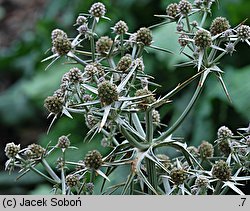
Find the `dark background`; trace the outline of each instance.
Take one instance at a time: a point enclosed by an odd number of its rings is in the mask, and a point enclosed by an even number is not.
[[[15,183],[16,173],[9,175],[4,170],[4,164],[6,160],[4,153],[5,144],[9,142],[20,143],[23,148],[31,143],[37,142],[44,146],[50,141],[56,144],[58,136],[70,134],[71,142],[82,149],[76,152],[70,152],[68,156],[74,156],[75,161],[82,159],[87,150],[98,148],[104,155],[109,149],[101,147],[99,138],[89,143],[82,143],[87,132],[82,115],[74,116],[74,121],[64,117],[57,121],[47,136],[46,132],[50,122],[47,118],[48,113],[43,106],[43,100],[59,87],[61,76],[69,68],[62,65],[64,59],[60,60],[45,72],[44,68],[49,64],[39,62],[46,57],[45,53],[51,46],[50,32],[56,27],[65,30],[70,37],[77,35],[76,27],[72,26],[80,12],[86,12],[95,1],[71,0],[37,0],[33,1],[23,0],[0,0],[0,194],[48,194],[51,187],[40,178],[33,174],[29,174]],[[212,76],[206,83],[206,87],[200,99],[180,128],[175,132],[176,136],[183,137],[188,144],[198,146],[202,140],[215,141],[217,128],[225,124],[234,131],[240,127],[247,127],[250,119],[250,85],[249,81],[250,75],[249,46],[241,42],[237,47],[236,52],[233,57],[227,56],[221,61],[220,67],[225,71],[224,78],[234,103],[229,103],[216,78]],[[176,56],[169,55],[153,51],[145,55],[146,72],[154,76],[156,82],[163,86],[157,90],[157,96],[162,96],[190,76],[194,74],[196,70],[191,68],[175,68],[174,64],[182,61],[183,57],[179,55],[179,48],[174,26],[170,24],[166,27],[160,27],[153,31],[155,45],[170,49],[175,52]],[[107,6],[107,15],[112,21],[101,21],[99,29],[100,34],[110,34],[110,27],[120,19],[127,21],[129,28],[129,32],[133,32],[142,26],[149,26],[162,21],[153,14],[164,14],[167,4],[178,1],[156,0],[114,0],[112,1],[101,1]],[[205,25],[209,26],[214,17],[219,16],[227,17],[232,27],[249,17],[250,0],[227,0],[213,6],[213,13]],[[173,99],[173,103],[161,108],[160,110],[162,121],[166,124],[171,124],[185,108],[194,90],[195,82]],[[57,156],[56,154],[48,161],[54,165]],[[245,23],[249,25],[249,19]]]

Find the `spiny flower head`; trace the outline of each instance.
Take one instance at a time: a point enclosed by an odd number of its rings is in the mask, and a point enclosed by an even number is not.
[[[28,158],[34,159],[41,158],[44,154],[45,153],[45,149],[41,146],[37,144],[34,143],[28,146],[28,150],[30,150],[30,153],[25,154],[30,157]]]
[[[96,51],[101,54],[107,54],[111,48],[112,44],[113,44],[113,40],[107,36],[103,36],[99,38],[96,43]]]
[[[82,73],[80,69],[75,67],[74,67],[70,69],[67,76],[68,76],[69,80],[74,83],[81,82],[83,78],[82,77]]]
[[[105,15],[106,11],[105,5],[103,3],[99,2],[95,3],[91,6],[91,7],[89,11],[90,14],[95,17],[101,17]]]
[[[45,99],[44,103],[44,107],[50,112],[54,114],[57,114],[62,111],[63,105],[61,100],[56,96],[49,96]]]
[[[237,34],[240,39],[244,41],[245,40],[250,38],[250,27],[246,25],[242,25],[238,27],[237,30]]]
[[[17,145],[12,142],[11,143],[7,143],[5,149],[5,155],[9,158],[13,158],[17,155],[20,150],[20,145],[21,144]]]
[[[201,175],[202,176],[198,176],[195,181],[195,185],[200,188],[204,188],[203,187],[205,188],[208,187],[209,183],[209,181],[206,177]]]
[[[210,47],[212,43],[212,38],[210,32],[209,32],[205,30],[198,30],[195,34],[194,39],[196,47],[197,46],[203,48]]]
[[[61,36],[57,36],[53,41],[52,43],[54,48],[57,54],[58,53],[60,55],[65,55],[70,51],[72,47],[71,48],[71,43],[67,37]]]
[[[138,103],[138,107],[143,110],[146,110],[149,104],[151,104],[156,101],[154,96],[153,96],[151,91],[147,89],[143,88],[145,89],[140,89],[136,91],[135,96],[137,97],[139,96],[150,95],[141,99],[139,99],[140,102]]]
[[[171,178],[175,185],[179,185],[184,183],[184,182],[187,178],[187,174],[185,170],[183,169],[181,169],[175,168],[171,170],[170,175]]]
[[[226,18],[222,17],[218,17],[214,19],[210,27],[211,36],[212,34],[213,36],[221,33],[229,29],[230,27],[229,21]]]
[[[149,46],[152,42],[152,32],[150,31],[151,30],[145,27],[143,27],[139,29],[136,34],[136,42],[140,42],[147,46]]]
[[[86,166],[87,167],[93,169],[99,169],[101,166],[103,162],[102,161],[102,156],[99,151],[95,150],[91,151],[89,151],[85,157],[84,161]]]
[[[96,66],[92,64],[87,64],[84,69],[84,70],[87,74],[88,76],[92,76],[96,74],[98,70]]]
[[[66,176],[66,182],[67,186],[72,187],[76,186],[78,184],[79,180],[79,179],[76,175],[70,174]]]
[[[154,124],[159,125],[160,121],[160,114],[157,110],[153,109],[155,110],[152,110],[152,120]]]
[[[225,126],[223,126],[219,128],[217,132],[218,139],[219,138],[228,138],[232,136],[233,136],[233,134],[231,130],[227,127]]]
[[[126,23],[127,22],[125,22],[121,20],[119,21],[115,24],[114,29],[113,27],[114,33],[115,33],[119,35],[127,33],[128,29],[128,27]]]
[[[202,159],[203,158],[213,157],[214,150],[213,145],[206,141],[203,141],[201,145],[199,146],[198,151],[199,149],[199,153]]]
[[[57,147],[64,149],[69,147],[70,145],[70,141],[68,137],[69,136],[62,135],[64,136],[60,136],[58,140]]]
[[[185,40],[189,38],[187,35],[183,34],[182,33],[178,39],[178,41],[181,47],[185,47],[189,42],[188,40]]]
[[[174,3],[172,3],[168,5],[166,9],[166,14],[171,17],[175,18],[179,13],[179,11],[178,4]]]
[[[117,70],[119,71],[126,72],[131,65],[132,63],[132,58],[130,54],[127,54],[121,58],[117,65]]]
[[[183,15],[187,15],[190,11],[191,13],[192,7],[192,5],[189,1],[185,0],[181,0],[178,5],[179,10]]]
[[[67,35],[63,30],[59,29],[54,29],[51,33],[51,38],[53,42],[57,37],[59,37],[67,38]]]
[[[118,95],[117,86],[114,84],[109,83],[111,82],[105,81],[101,83],[100,83],[98,87],[98,95],[103,106],[109,105],[118,100]]]
[[[223,181],[226,181],[230,179],[231,177],[231,169],[228,165],[224,160],[219,160],[221,161],[218,161],[213,165],[212,172],[213,177],[215,177]]]
[[[76,20],[76,24],[78,25],[82,25],[86,23],[87,22],[87,18],[85,16],[79,15]]]
[[[63,101],[64,95],[65,95],[65,91],[62,89],[61,88],[57,89],[55,92],[54,90],[53,96],[55,96],[59,99],[61,100],[59,101]]]
[[[227,139],[221,139],[218,144],[219,151],[223,154],[227,156],[231,153],[232,150],[231,149],[229,141],[230,143],[230,139],[226,138]]]
[[[93,115],[89,113],[89,114],[86,115],[85,122],[88,128],[91,129],[95,126],[96,126],[97,122],[98,124],[98,119]]]
[[[88,31],[89,30],[87,24],[84,24],[80,25],[77,29],[80,34],[85,35],[86,35],[86,34]]]

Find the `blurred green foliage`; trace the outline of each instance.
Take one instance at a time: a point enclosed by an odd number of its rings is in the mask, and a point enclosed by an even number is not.
[[[0,95],[1,167],[2,171],[6,160],[3,152],[6,142],[12,141],[26,145],[36,141],[46,146],[51,140],[54,144],[59,136],[71,134],[70,138],[73,144],[82,149],[80,155],[73,151],[66,156],[73,157],[76,162],[83,157],[88,150],[96,148],[105,155],[109,150],[101,146],[99,137],[89,143],[82,143],[87,131],[84,118],[80,116],[74,116],[74,120],[63,117],[54,125],[48,135],[45,133],[51,120],[46,120],[47,113],[42,105],[45,97],[52,94],[60,84],[61,76],[71,67],[61,64],[66,61],[62,58],[46,71],[44,69],[48,63],[40,63],[42,59],[46,57],[45,52],[51,47],[50,32],[55,28],[60,28],[66,31],[69,36],[76,36],[76,30],[72,26],[79,13],[86,12],[95,1],[88,1],[76,0],[72,1],[62,0],[58,1],[52,0],[44,1],[45,6],[41,15],[32,29],[24,32],[17,39],[12,41],[9,46],[0,49],[0,73],[1,91]],[[215,139],[217,129],[222,125],[226,125],[234,131],[238,128],[247,126],[250,118],[250,104],[249,100],[250,94],[250,86],[249,79],[250,73],[249,48],[239,45],[236,53],[233,58],[229,56],[223,59],[221,67],[225,72],[224,77],[234,104],[229,103],[216,78],[210,78],[200,99],[181,127],[176,131],[175,135],[181,137],[190,144],[197,146],[204,139],[211,142]],[[191,68],[177,68],[173,66],[184,59],[179,53],[179,47],[173,24],[165,27],[156,28],[153,32],[154,38],[154,45],[164,47],[173,51],[176,55],[169,55],[151,50],[145,58],[146,72],[154,76],[156,82],[163,86],[158,89],[157,96],[164,95],[178,84],[194,74],[196,70]],[[109,0],[103,1],[107,8],[107,16],[111,18],[111,22],[101,21],[99,29],[100,34],[110,34],[110,27],[120,19],[124,20],[128,23],[129,31],[133,32],[142,26],[148,26],[158,23],[162,20],[153,16],[156,14],[164,14],[166,6],[173,1],[161,0]],[[18,193],[43,194],[49,191],[47,185],[35,177],[31,179],[23,178],[18,183],[14,183],[14,176],[10,177],[3,171],[0,177],[0,194],[6,194]],[[229,0],[220,2],[217,9],[210,18],[210,22],[215,16],[224,16],[228,18],[232,27],[249,17],[250,0]],[[174,99],[172,103],[159,109],[164,123],[171,124],[183,110],[188,102],[195,87],[190,85]],[[1,22],[10,14],[1,12]],[[54,154],[49,162],[54,164],[58,155]],[[115,179],[121,179],[122,171],[127,171],[123,168]],[[37,180],[41,185],[36,187]],[[5,6],[0,6],[2,12]],[[210,23],[206,22],[208,28]],[[249,25],[249,19],[246,23]]]

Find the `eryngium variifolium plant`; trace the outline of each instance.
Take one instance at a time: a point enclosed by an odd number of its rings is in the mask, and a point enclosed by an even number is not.
[[[64,115],[72,118],[71,114],[76,113],[83,116],[89,131],[85,139],[89,141],[97,141],[105,147],[110,147],[109,155],[103,155],[95,149],[82,156],[82,160],[78,161],[73,158],[67,156],[66,151],[72,149],[70,136],[65,134],[58,138],[58,143],[54,146],[49,145],[45,148],[34,143],[25,148],[13,143],[7,144],[5,149],[6,155],[9,159],[6,163],[6,169],[11,171],[15,168],[20,168],[20,177],[32,170],[52,183],[54,194],[178,194],[182,195],[189,194],[226,194],[230,190],[238,194],[244,194],[240,188],[249,181],[249,158],[250,128],[242,128],[234,133],[224,125],[218,129],[218,138],[214,141],[201,140],[199,147],[188,146],[184,141],[176,138],[173,134],[182,123],[200,95],[209,75],[214,74],[218,79],[230,101],[230,97],[223,80],[219,62],[223,56],[233,54],[238,43],[243,42],[249,45],[250,27],[242,23],[233,28],[225,17],[218,17],[211,21],[211,26],[207,28],[203,27],[214,0],[196,0],[192,3],[185,0],[181,0],[178,4],[174,3],[167,6],[165,14],[156,16],[166,19],[159,24],[149,27],[143,27],[134,32],[130,32],[129,27],[125,21],[121,20],[111,26],[111,34],[105,35],[95,33],[100,20],[107,21],[105,4],[99,3],[93,4],[87,14],[83,13],[78,16],[75,24],[78,34],[73,38],[60,29],[54,29],[51,34],[52,55],[42,61],[52,60],[51,64],[60,57],[67,59],[68,63],[75,64],[61,77],[61,84],[52,96],[48,96],[44,102],[44,106],[53,118],[50,128],[54,121]],[[151,82],[152,77],[145,72],[143,54],[147,48],[164,51],[171,54],[169,50],[154,46],[152,31],[154,27],[163,26],[172,22],[176,23],[176,32],[179,36],[180,52],[190,60],[178,66],[191,66],[197,71],[192,77],[180,83],[163,97],[158,97],[156,90],[158,84]],[[158,109],[162,106],[167,106],[174,95],[191,83],[196,83],[196,89],[191,99],[180,117],[172,124],[167,126],[162,122]],[[109,185],[109,177],[123,164],[130,169],[123,182],[112,186]],[[56,166],[50,166],[46,160],[56,150],[61,150],[61,155],[57,161]],[[172,148],[179,152],[177,157],[171,157],[166,154],[158,153],[160,148],[165,150]],[[103,185],[97,189],[95,183],[97,177],[103,178]],[[196,13],[202,18],[190,23],[190,17]],[[42,172],[35,167],[41,163],[46,171]],[[104,137],[100,141],[93,138],[98,133]]]

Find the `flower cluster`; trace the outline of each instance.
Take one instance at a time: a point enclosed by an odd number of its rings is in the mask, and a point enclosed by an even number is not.
[[[49,130],[57,118],[64,115],[72,119],[72,114],[82,115],[89,132],[84,137],[85,141],[97,141],[100,146],[105,147],[108,152],[103,153],[99,148],[88,152],[77,162],[74,157],[68,157],[68,150],[76,150],[70,135],[63,135],[57,138],[55,145],[50,143],[45,148],[35,143],[23,148],[13,143],[6,144],[5,153],[8,158],[6,169],[11,171],[16,167],[21,169],[22,176],[29,171],[33,171],[43,177],[54,186],[53,190],[55,194],[92,194],[96,191],[101,194],[111,194],[121,187],[120,194],[194,194],[198,195],[213,194],[224,194],[230,189],[241,195],[243,190],[236,186],[245,184],[249,179],[249,130],[236,135],[227,127],[223,126],[218,129],[216,140],[201,141],[198,147],[188,146],[183,139],[177,138],[175,133],[193,107],[205,86],[205,82],[210,74],[215,74],[228,96],[219,65],[220,58],[228,54],[233,55],[237,44],[241,41],[249,45],[250,27],[244,24],[233,28],[225,17],[217,17],[211,23],[209,29],[204,27],[208,12],[215,1],[195,0],[193,4],[187,0],[181,0],[166,7],[166,14],[158,16],[167,19],[160,23],[149,27],[142,27],[132,32],[125,21],[120,20],[111,27],[111,33],[106,35],[99,34],[97,29],[100,19],[107,20],[106,16],[107,11],[105,5],[100,2],[95,3],[89,8],[88,13],[81,14],[76,18],[75,23],[77,34],[74,38],[69,38],[65,32],[59,29],[54,29],[51,34],[52,44],[51,49],[53,54],[44,60],[54,59],[50,65],[59,57],[67,58],[68,71],[62,75],[60,85],[54,92],[52,96],[48,96],[44,101],[44,106],[53,117]],[[178,84],[164,96],[158,96],[157,91],[159,84],[152,82],[153,77],[148,75],[147,64],[144,54],[149,49],[172,53],[168,50],[154,45],[153,38],[154,27],[163,26],[169,23],[176,23],[176,32],[179,36],[180,52],[189,60],[177,65],[181,67],[191,66],[198,72],[183,82]],[[193,96],[183,112],[176,121],[165,124],[162,112],[161,107],[167,106],[175,95],[189,84],[194,83],[195,79],[199,79]],[[128,175],[124,176],[124,181],[113,186],[109,186],[105,181],[111,179],[112,175],[118,172],[120,166],[127,166]],[[56,170],[47,162],[47,158],[57,150],[60,154],[56,162]],[[95,186],[96,177],[100,177],[104,180],[101,189],[97,190],[99,186]],[[191,16],[195,14],[201,14],[203,18],[190,22]],[[40,163],[44,168],[44,173],[36,166]],[[176,151],[172,155],[168,154],[171,150]],[[85,150],[79,149],[80,154]]]

